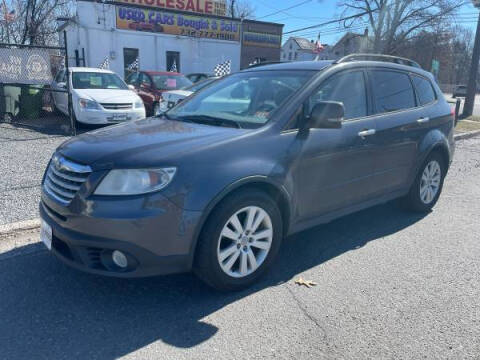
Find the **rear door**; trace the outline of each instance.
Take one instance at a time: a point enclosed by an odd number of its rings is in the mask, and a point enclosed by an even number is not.
[[[373,101],[377,131],[374,139],[378,149],[375,155],[375,175],[372,179],[372,183],[375,187],[375,194],[382,195],[401,189],[408,185],[411,171],[416,159],[418,146],[425,131],[422,121],[428,121],[422,108],[418,106],[418,102],[409,73],[387,68],[381,68],[368,71],[373,97]]]

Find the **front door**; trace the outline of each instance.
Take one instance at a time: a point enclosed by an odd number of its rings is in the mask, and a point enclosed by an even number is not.
[[[154,90],[153,83],[151,77],[147,74],[142,72],[139,76],[138,86],[137,93],[142,99],[144,103],[146,109],[149,114],[153,113],[153,108],[155,100]]]
[[[59,110],[65,114],[68,114],[68,102],[67,85],[66,83],[67,79],[65,70],[61,70],[57,75],[55,79],[54,86],[53,86],[56,91],[52,93],[53,95],[55,105],[57,108]]]
[[[343,103],[345,110],[344,120],[340,129],[309,129],[299,147],[298,156],[292,165],[296,196],[298,200],[298,215],[300,220],[305,220],[369,200],[374,190],[370,181],[375,169],[374,159],[375,145],[373,140],[376,130],[375,121],[367,116],[369,112],[368,108],[366,80],[364,71],[355,70],[336,74],[324,81],[308,100],[304,112],[308,114],[318,101],[338,101]]]

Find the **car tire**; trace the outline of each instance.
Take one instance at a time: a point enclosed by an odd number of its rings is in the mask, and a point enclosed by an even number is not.
[[[210,215],[200,235],[195,255],[194,268],[195,274],[209,285],[220,291],[236,291],[248,287],[259,279],[271,266],[278,253],[283,237],[283,226],[281,213],[276,203],[264,192],[254,189],[248,189],[232,194],[217,205]],[[249,215],[252,219],[248,227]],[[262,237],[270,232],[270,236]],[[252,229],[250,235],[248,228]]]
[[[409,193],[402,200],[403,207],[410,211],[420,212],[427,212],[431,210],[438,200],[442,191],[447,169],[447,166],[444,159],[440,153],[435,151],[429,155],[420,168],[414,182],[411,187]]]

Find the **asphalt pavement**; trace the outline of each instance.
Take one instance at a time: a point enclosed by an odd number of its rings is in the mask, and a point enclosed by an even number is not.
[[[33,240],[4,239],[0,251],[0,359],[225,359],[333,359],[478,359],[480,355],[480,185],[480,138],[458,141],[455,161],[446,181],[443,195],[433,212],[422,215],[404,212],[393,202],[351,215],[286,239],[274,268],[261,282],[249,290],[232,294],[216,293],[190,274],[132,280],[106,278],[85,274],[64,266],[38,243],[31,243],[38,234],[25,234]],[[317,283],[313,288],[302,287],[293,283],[299,276]]]

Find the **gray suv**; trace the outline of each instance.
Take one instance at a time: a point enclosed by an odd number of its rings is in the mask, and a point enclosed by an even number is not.
[[[432,75],[407,60],[380,56],[368,60],[349,56],[336,62],[326,61],[285,63],[256,67],[230,75],[210,85],[162,115],[100,129],[71,139],[58,148],[48,166],[43,181],[40,211],[42,221],[41,238],[53,253],[72,267],[97,274],[122,277],[148,276],[193,270],[199,277],[215,288],[226,290],[237,290],[253,283],[272,266],[284,237],[353,212],[398,198],[413,211],[429,211],[437,201],[454,152],[454,120],[450,109]]]

